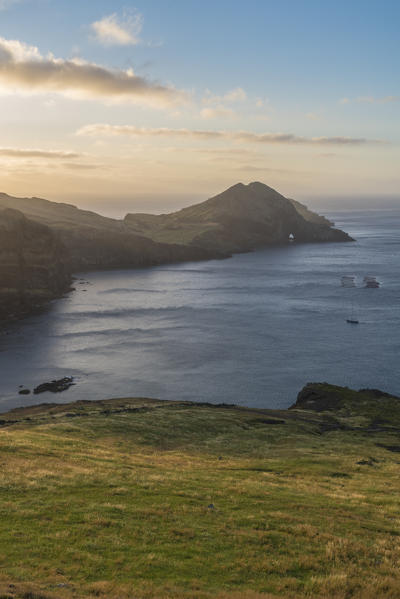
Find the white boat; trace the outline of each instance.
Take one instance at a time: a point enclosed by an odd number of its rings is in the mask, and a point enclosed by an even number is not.
[[[345,275],[341,277],[341,283],[342,287],[348,287],[346,288],[352,287],[356,287],[356,277],[353,275]]]
[[[367,288],[379,288],[380,286],[380,282],[378,281],[377,280],[375,276],[365,276],[363,280],[364,282],[364,286]]]

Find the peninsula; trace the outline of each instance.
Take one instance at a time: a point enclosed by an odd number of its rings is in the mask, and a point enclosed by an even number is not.
[[[352,240],[347,234],[333,227],[331,222],[309,210],[303,204],[286,198],[273,189],[256,181],[247,185],[239,183],[211,199],[170,214],[157,215],[147,214],[129,214],[122,220],[113,219],[66,204],[35,198],[18,198],[0,193],[0,319],[18,315],[64,293],[71,285],[71,274],[75,272],[102,269],[147,267],[166,263],[225,258],[235,253],[251,251],[262,247],[289,243],[289,235],[298,243],[340,242]]]

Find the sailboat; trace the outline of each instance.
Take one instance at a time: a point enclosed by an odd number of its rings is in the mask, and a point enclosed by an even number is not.
[[[359,320],[356,317],[354,311],[354,303],[352,300],[351,309],[351,313],[350,317],[346,319],[346,322],[352,324],[359,324]]]
[[[343,275],[341,278],[341,286],[345,288],[356,288],[356,275]],[[346,322],[350,324],[359,324],[359,321],[355,314],[354,307],[354,298],[351,301],[351,312],[350,317],[346,318]]]

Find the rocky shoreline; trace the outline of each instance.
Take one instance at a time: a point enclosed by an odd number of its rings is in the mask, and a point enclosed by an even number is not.
[[[33,390],[33,394],[37,395],[46,392],[59,393],[67,390],[74,385],[74,377],[70,376],[67,376],[60,379],[56,379],[49,382],[45,382],[37,386]],[[18,393],[21,395],[29,395],[31,392],[31,390],[23,385],[20,385]]]

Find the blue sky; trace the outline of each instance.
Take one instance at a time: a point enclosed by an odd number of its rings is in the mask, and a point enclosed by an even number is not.
[[[184,203],[215,193],[239,180],[259,179],[301,199],[371,195],[397,196],[399,187],[400,85],[398,74],[400,3],[392,1],[336,2],[250,0],[245,4],[234,1],[200,2],[191,0],[122,2],[118,1],[0,0],[0,35],[11,57],[2,73],[0,45],[0,121],[5,174],[0,179],[3,190],[10,193],[44,195],[65,201],[71,198],[90,206],[96,195],[105,210],[109,200],[116,211],[132,201],[150,209]],[[44,68],[60,68],[59,78],[67,76],[64,68],[70,60],[77,64],[96,64],[107,73],[130,73],[129,77],[138,77],[146,89],[121,96],[120,91],[98,91],[96,82],[82,84],[79,71],[71,85],[43,79],[30,87],[36,62]],[[219,132],[219,136],[201,136],[199,132]],[[183,129],[189,132],[185,138],[176,132]],[[34,149],[40,153],[34,156],[25,151]],[[14,39],[24,46],[9,45]],[[286,141],[276,135],[293,136]]]

